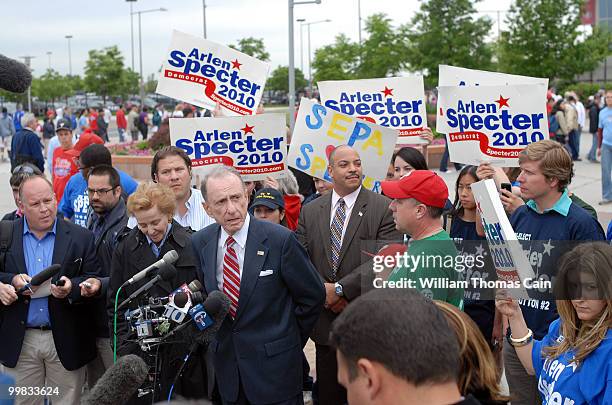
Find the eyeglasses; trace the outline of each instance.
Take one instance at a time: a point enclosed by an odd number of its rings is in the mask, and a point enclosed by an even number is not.
[[[102,197],[106,196],[109,192],[115,189],[117,187],[110,187],[112,188],[102,189],[92,189],[88,188],[87,191],[89,196],[93,196],[96,194],[98,194],[98,196]]]
[[[34,174],[34,170],[31,166],[27,165],[18,165],[13,169],[12,174],[18,174],[22,173],[27,174]]]

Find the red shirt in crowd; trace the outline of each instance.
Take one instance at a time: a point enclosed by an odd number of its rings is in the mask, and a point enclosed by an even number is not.
[[[301,199],[299,195],[284,195],[285,209],[285,217],[287,224],[287,228],[293,231],[297,229],[298,222],[301,205]]]
[[[78,172],[78,167],[77,167],[73,156],[66,154],[67,150],[65,150],[60,146],[54,150],[52,166],[53,176],[53,189],[58,205],[63,195],[65,187],[70,177]]]
[[[117,127],[125,130],[127,127],[127,123],[124,111],[122,109],[118,109],[116,115],[116,119]]]
[[[98,114],[94,112],[89,115],[89,126],[91,130],[91,131],[95,133],[98,129],[97,120]]]

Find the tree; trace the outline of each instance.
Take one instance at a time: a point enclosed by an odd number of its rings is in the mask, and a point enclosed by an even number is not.
[[[406,38],[407,42],[409,66],[414,70],[422,71],[425,76],[425,82],[428,87],[436,87],[438,80],[438,64],[448,64],[468,68],[489,69],[492,65],[492,49],[490,45],[485,43],[485,39],[490,30],[492,24],[489,18],[485,17],[474,19],[473,14],[475,13],[474,0],[427,0],[421,4],[420,10],[414,17],[410,25],[405,25],[401,28],[402,36]]]
[[[288,93],[289,89],[288,82],[288,66],[278,66],[271,74],[267,81],[266,86],[266,90],[273,90],[282,91]],[[304,89],[308,85],[307,81],[304,77],[303,73],[299,69],[295,69],[295,82],[296,90]]]
[[[232,48],[263,61],[270,61],[270,54],[266,51],[264,43],[262,38],[247,37],[239,40],[236,45],[228,45]]]
[[[57,72],[51,69],[48,69],[45,74],[39,78],[33,79],[32,86],[32,95],[35,96],[44,101],[53,103],[58,99],[65,97],[71,94],[71,88],[68,80]]]
[[[315,82],[326,80],[347,80],[356,78],[356,71],[359,65],[359,45],[353,42],[344,34],[339,34],[335,39],[334,44],[325,46],[316,50],[314,59],[311,66],[315,70],[314,77]]]
[[[121,95],[123,99],[126,99],[129,94],[137,94],[139,91],[139,81],[140,75],[129,68],[124,69],[120,84],[119,95]]]
[[[149,75],[145,83],[144,84],[145,93],[155,93],[157,86],[157,81],[153,72],[151,75]]]
[[[90,50],[88,59],[85,68],[85,85],[88,90],[96,93],[102,96],[105,104],[107,96],[121,93],[122,87],[126,84],[125,79],[126,71],[123,65],[123,58],[117,46],[113,46],[98,50]]]
[[[399,31],[395,29],[391,26],[391,21],[384,13],[380,13],[369,16],[366,20],[365,30],[368,34],[367,39],[363,42],[359,52],[360,56],[359,65],[357,69],[356,76],[360,78],[372,78],[385,77],[398,74],[404,66],[408,55],[408,49]]]
[[[580,29],[580,14],[581,0],[517,0],[510,8],[507,18],[508,30],[502,37],[500,48],[500,69],[511,73],[569,81],[573,81],[576,75],[592,70],[610,53],[608,46],[611,39],[611,33],[596,28],[589,34]]]

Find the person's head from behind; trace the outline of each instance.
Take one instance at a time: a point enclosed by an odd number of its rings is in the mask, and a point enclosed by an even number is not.
[[[88,145],[79,152],[78,151],[79,143],[83,141],[85,136],[91,136],[101,140],[98,136],[91,134],[86,135],[82,134],[79,140],[73,149],[68,152],[75,151],[77,154],[77,166],[86,180],[90,171],[94,167],[100,165],[112,165],[112,158],[109,150],[102,144],[97,143]]]
[[[20,122],[22,127],[24,128],[28,128],[35,131],[38,125],[38,122],[35,115],[33,113],[27,112],[22,116]]]
[[[213,169],[208,173],[204,177],[201,184],[201,191],[205,201],[203,205],[208,215],[214,219],[229,235],[233,235],[243,227],[247,214],[249,199],[247,193],[247,189],[238,171],[232,167],[226,166],[220,166]]]
[[[101,108],[98,108],[98,112],[99,116],[103,116],[105,112],[103,107],[99,107]]]
[[[448,394],[447,403],[452,403],[461,399],[457,385],[459,366],[459,345],[444,316],[432,302],[413,289],[375,289],[356,299],[333,322],[330,334],[330,344],[337,349],[338,369],[338,380],[347,390],[348,402],[352,405],[404,403],[417,403],[407,401],[414,398],[418,391],[426,395],[441,395],[443,391]]]
[[[313,176],[313,179],[316,191],[321,195],[325,195],[326,194],[333,189],[333,184],[322,179],[317,178]]]
[[[103,215],[111,211],[118,203],[121,198],[122,190],[120,184],[120,177],[117,171],[112,166],[106,165],[99,165],[92,168],[87,179],[87,188],[90,206],[99,215]]]
[[[262,188],[257,192],[249,209],[255,218],[271,222],[277,224],[284,224],[283,222],[285,215],[285,203],[282,194],[277,190],[273,188]]]
[[[559,262],[559,269],[554,288],[556,304],[561,321],[560,335],[565,338],[559,344],[545,349],[549,358],[557,358],[560,354],[571,350],[575,351],[574,361],[579,362],[589,355],[605,339],[612,322],[612,276],[609,271],[612,266],[612,246],[603,242],[584,242],[575,247],[564,255]]]
[[[8,111],[6,107],[2,107],[2,112],[4,115],[8,114]]]
[[[479,328],[467,314],[451,304],[440,301],[434,301],[437,307],[441,310],[454,333],[459,345],[459,354],[460,368],[458,384],[461,394],[465,396],[469,394],[484,393],[492,400],[507,401],[508,399],[503,396],[499,385],[495,359],[488,344]]]
[[[278,190],[281,195],[295,195],[299,194],[299,186],[296,178],[294,174],[289,170],[285,170],[285,176],[280,178],[276,179],[278,184]]]
[[[332,150],[329,156],[328,173],[333,182],[333,187],[337,194],[343,197],[355,191],[361,186],[362,180],[362,163],[358,152],[353,148],[347,145],[341,145]]]
[[[165,185],[151,182],[146,182],[140,184],[136,190],[128,199],[127,208],[128,212],[136,218],[139,230],[155,243],[160,243],[165,236],[168,224],[172,222],[176,206],[174,195],[170,189]]]
[[[422,233],[440,224],[442,213],[448,197],[448,189],[444,181],[434,172],[427,170],[415,170],[398,180],[388,181],[383,181],[381,185],[384,194],[393,200],[388,208],[392,211],[397,230],[409,235],[418,240]]]
[[[42,172],[35,166],[29,163],[23,163],[13,169],[9,182],[11,187],[14,200],[16,206],[20,208],[19,197],[19,189],[22,183],[26,178],[34,176],[42,176]]]
[[[397,180],[414,170],[429,170],[425,159],[422,153],[411,147],[403,147],[394,153],[392,161],[394,169],[394,174],[393,178]]]
[[[171,188],[174,193],[177,200],[182,201],[188,199],[190,195],[192,172],[191,160],[183,149],[173,146],[166,146],[157,152],[154,157],[151,166],[151,176],[154,181],[166,185]]]
[[[183,118],[194,118],[194,112],[192,108],[191,107],[187,107],[182,110],[183,112]]]
[[[46,177],[41,176],[31,176],[24,179],[20,186],[19,193],[19,201],[21,209],[30,229],[34,232],[45,232],[51,229],[57,217],[57,203],[52,185]]]
[[[471,188],[472,184],[478,181],[477,175],[476,174],[477,166],[472,166],[468,165],[461,170],[457,178],[455,186],[455,200],[453,204],[453,210],[456,215],[462,216],[465,210],[476,210],[476,203]]]
[[[571,157],[563,145],[552,140],[543,140],[528,145],[519,155],[519,163],[521,172],[517,179],[520,184],[522,198],[536,200],[548,198],[553,193],[560,193],[564,191],[570,183],[573,175],[573,163]]]

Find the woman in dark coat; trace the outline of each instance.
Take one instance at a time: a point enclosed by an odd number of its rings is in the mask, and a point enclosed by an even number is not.
[[[138,220],[138,226],[122,237],[113,258],[108,293],[108,310],[112,324],[117,289],[126,281],[140,271],[159,260],[163,255],[172,250],[177,251],[179,258],[173,265],[177,271],[173,278],[167,281],[161,280],[149,290],[149,297],[167,297],[180,286],[200,279],[197,269],[197,261],[192,252],[190,233],[172,219],[175,211],[175,198],[173,192],[165,185],[149,182],[141,184],[128,200],[127,209]],[[189,333],[179,333],[171,339],[172,343],[159,346],[160,375],[156,383],[155,401],[166,400],[185,356],[190,349]],[[204,358],[205,348],[199,348],[191,356],[181,378],[177,379],[171,393],[190,398],[203,398],[207,392]],[[154,370],[156,348],[146,352],[142,351],[136,339],[136,333],[131,331],[125,319],[125,308],[117,312],[117,334],[116,339],[117,357],[129,354],[135,354],[141,356],[151,368],[149,376]],[[147,276],[143,280],[123,287],[119,295],[118,302],[122,301],[152,278]],[[147,395],[135,401],[135,395],[130,403],[151,403],[151,396]],[[138,308],[139,300],[135,300],[127,306],[131,310]],[[144,386],[152,386],[151,381],[146,381]],[[112,340],[114,325],[110,324]],[[140,304],[149,302],[141,298]]]

